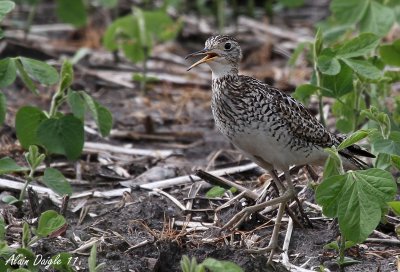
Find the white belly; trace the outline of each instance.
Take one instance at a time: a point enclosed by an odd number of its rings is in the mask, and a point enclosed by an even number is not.
[[[287,144],[290,138],[282,138],[278,141],[276,138],[269,135],[263,131],[252,131],[251,134],[243,133],[237,134],[232,138],[232,143],[246,154],[251,159],[260,164],[257,160],[260,158],[269,164],[274,168],[282,170],[286,169],[292,165],[310,164],[319,165],[323,165],[328,155],[320,148],[312,148],[311,152],[305,152],[303,148],[298,150],[290,149]],[[265,165],[261,165],[259,166],[265,167]]]

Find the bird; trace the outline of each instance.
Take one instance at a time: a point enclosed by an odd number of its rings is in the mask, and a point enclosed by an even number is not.
[[[279,231],[286,203],[297,195],[288,168],[293,165],[323,165],[329,155],[323,150],[328,147],[338,146],[346,137],[332,133],[308,111],[304,105],[289,95],[255,78],[239,74],[239,65],[242,58],[242,51],[238,41],[233,36],[225,35],[215,35],[206,40],[204,49],[187,55],[185,59],[200,56],[204,56],[189,67],[188,71],[201,64],[206,63],[211,68],[212,76],[211,90],[212,89],[211,107],[216,127],[235,146],[250,159],[262,168],[268,171],[282,193],[276,198],[245,208],[231,219],[224,227],[238,226],[243,218],[266,207],[279,204],[276,221],[269,244],[261,251],[270,253],[269,264],[277,250]],[[352,145],[338,152],[343,159],[344,167],[351,169],[365,169],[369,165],[355,156],[376,157],[358,145]],[[286,183],[286,189],[276,174],[276,170],[283,170]]]

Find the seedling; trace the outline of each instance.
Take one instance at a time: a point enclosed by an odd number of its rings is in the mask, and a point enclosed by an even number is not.
[[[164,42],[175,38],[181,26],[181,22],[172,20],[163,10],[151,11],[143,11],[139,8],[135,8],[130,15],[129,15],[116,19],[107,29],[103,39],[103,46],[110,51],[116,51],[120,49],[128,59],[134,63],[142,62],[142,76],[135,75],[134,79],[139,81],[142,92],[144,92],[146,83],[148,81],[147,74],[147,61],[151,54],[151,51],[154,43],[159,42]]]
[[[202,263],[198,264],[195,257],[190,258],[183,254],[181,262],[180,261],[181,265],[182,272],[203,272],[207,271],[216,272],[242,272],[243,270],[239,266],[232,262],[228,261],[220,261],[212,258],[208,258],[203,261]]]

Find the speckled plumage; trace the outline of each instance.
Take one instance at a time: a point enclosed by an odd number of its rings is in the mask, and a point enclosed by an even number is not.
[[[327,156],[323,149],[340,143],[342,139],[331,133],[298,101],[276,89],[254,78],[238,74],[238,64],[242,55],[240,47],[234,38],[225,36],[214,36],[208,39],[205,44],[205,50],[214,49],[220,57],[213,61],[208,62],[213,72],[212,87],[212,109],[217,128],[234,144],[251,158],[263,167],[268,169],[277,168],[283,170],[294,164],[323,164]],[[351,156],[354,150],[363,150],[355,145],[352,151],[347,150],[342,152],[349,162],[361,167],[363,162]],[[231,44],[231,50],[219,50],[226,42]]]
[[[323,148],[340,145],[344,138],[331,133],[300,103],[290,96],[254,78],[237,74],[242,54],[239,44],[234,38],[227,36],[213,36],[206,41],[204,49],[189,55],[188,57],[203,55],[202,59],[190,66],[188,70],[202,63],[207,63],[212,71],[212,110],[216,126],[230,141],[256,163],[267,170],[279,188],[281,194],[276,198],[245,208],[233,217],[223,228],[239,225],[243,218],[268,206],[279,204],[274,229],[268,246],[260,251],[272,251],[268,261],[271,262],[277,245],[280,226],[287,201],[295,196],[295,190],[290,176],[289,165],[312,164],[323,165],[327,156]],[[373,155],[356,145],[353,145],[339,152],[344,159],[344,164],[351,168],[362,168],[367,165],[353,155],[360,155],[373,158]],[[285,189],[273,169],[283,169],[287,185]]]

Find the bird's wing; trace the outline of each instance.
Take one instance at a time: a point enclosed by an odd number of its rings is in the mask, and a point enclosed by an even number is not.
[[[274,88],[269,87],[268,91],[273,95],[272,103],[274,103],[277,112],[284,121],[289,132],[295,137],[317,146],[324,147],[330,147],[339,143],[336,137],[331,133],[312,115],[309,112],[302,104],[291,97]]]

